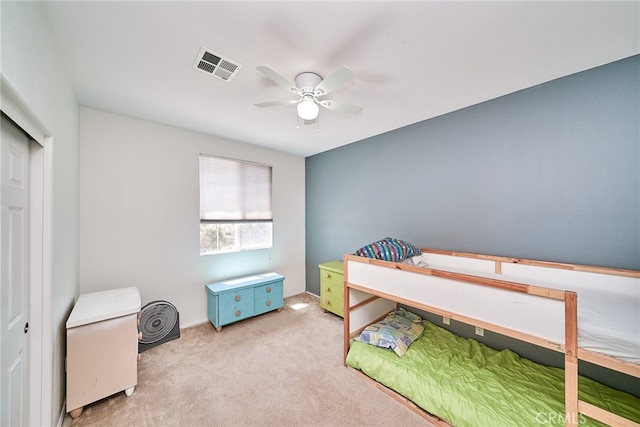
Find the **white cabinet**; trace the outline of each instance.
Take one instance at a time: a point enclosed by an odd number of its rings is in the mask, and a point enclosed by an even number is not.
[[[139,291],[134,287],[130,287],[80,295],[66,323],[67,333],[67,358],[66,362],[67,380],[67,410],[74,419],[80,415],[85,405],[124,390],[129,397],[137,384],[138,338],[138,324],[141,305]]]

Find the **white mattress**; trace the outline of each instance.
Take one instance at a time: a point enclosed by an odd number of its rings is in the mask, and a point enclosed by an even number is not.
[[[583,349],[608,355],[633,363],[640,364],[640,279],[624,277],[603,278],[597,274],[547,268],[535,268],[536,280],[522,277],[532,276],[531,266],[503,263],[503,275],[487,272],[488,267],[492,268],[492,264],[482,260],[469,259],[462,262],[479,264],[464,265],[474,270],[456,268],[446,265],[429,264],[428,268],[443,270],[556,289],[573,291],[578,294],[578,346]]]
[[[622,294],[597,290],[589,290],[581,289],[578,294],[578,344],[582,349],[607,354],[631,362],[640,364],[640,298]]]

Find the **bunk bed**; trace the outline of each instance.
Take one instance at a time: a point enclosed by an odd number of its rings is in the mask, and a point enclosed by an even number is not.
[[[410,384],[410,392],[391,387],[371,374],[376,368],[366,369],[368,363],[389,363],[372,359],[379,354],[390,361],[391,365],[424,347],[426,353],[435,352],[435,342],[427,343],[415,341],[404,356],[360,342],[359,338],[367,326],[380,321],[403,305],[441,316],[445,323],[452,319],[564,354],[564,369],[559,374],[564,383],[559,386],[564,398],[563,413],[555,420],[567,425],[582,425],[586,417],[609,425],[638,426],[639,400],[631,395],[631,407],[615,408],[615,403],[603,405],[586,398],[590,393],[591,382],[578,375],[578,359],[640,378],[640,271],[575,265],[421,248],[420,266],[399,259],[385,260],[372,254],[344,255],[344,363],[382,384],[384,390],[435,424],[449,425],[442,419],[450,419],[446,410],[435,411],[405,397],[417,393],[440,393],[432,389],[420,391],[420,384]],[[438,327],[427,322],[424,335],[441,336]],[[351,346],[372,352],[356,357],[349,354]],[[596,383],[595,401],[610,391],[599,390]],[[548,424],[550,419],[538,419],[524,424]],[[472,357],[486,350],[475,348]],[[397,372],[391,372],[390,377],[400,378]],[[614,392],[611,399],[616,400],[620,397]],[[551,411],[541,406],[540,413]],[[433,363],[420,359],[420,364]],[[454,347],[467,345],[459,342]],[[458,407],[465,402],[454,402]],[[448,355],[448,360],[457,359]]]

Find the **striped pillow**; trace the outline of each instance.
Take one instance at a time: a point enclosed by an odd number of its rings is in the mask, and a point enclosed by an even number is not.
[[[407,258],[421,254],[421,251],[416,247],[410,243],[402,240],[386,237],[385,239],[377,241],[362,247],[355,251],[354,255],[394,262],[401,262]]]

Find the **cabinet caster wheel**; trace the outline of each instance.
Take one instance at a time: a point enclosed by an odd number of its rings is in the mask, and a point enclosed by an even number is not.
[[[282,310],[282,308],[278,308],[277,311],[277,312],[281,312]]]
[[[217,333],[218,332],[221,332],[222,330],[222,326],[220,326],[216,328]]]
[[[81,415],[83,411],[83,407],[80,407],[69,412],[70,417],[73,419],[77,418]]]
[[[125,389],[125,394],[128,398],[129,397],[134,394],[135,387],[136,386]]]

